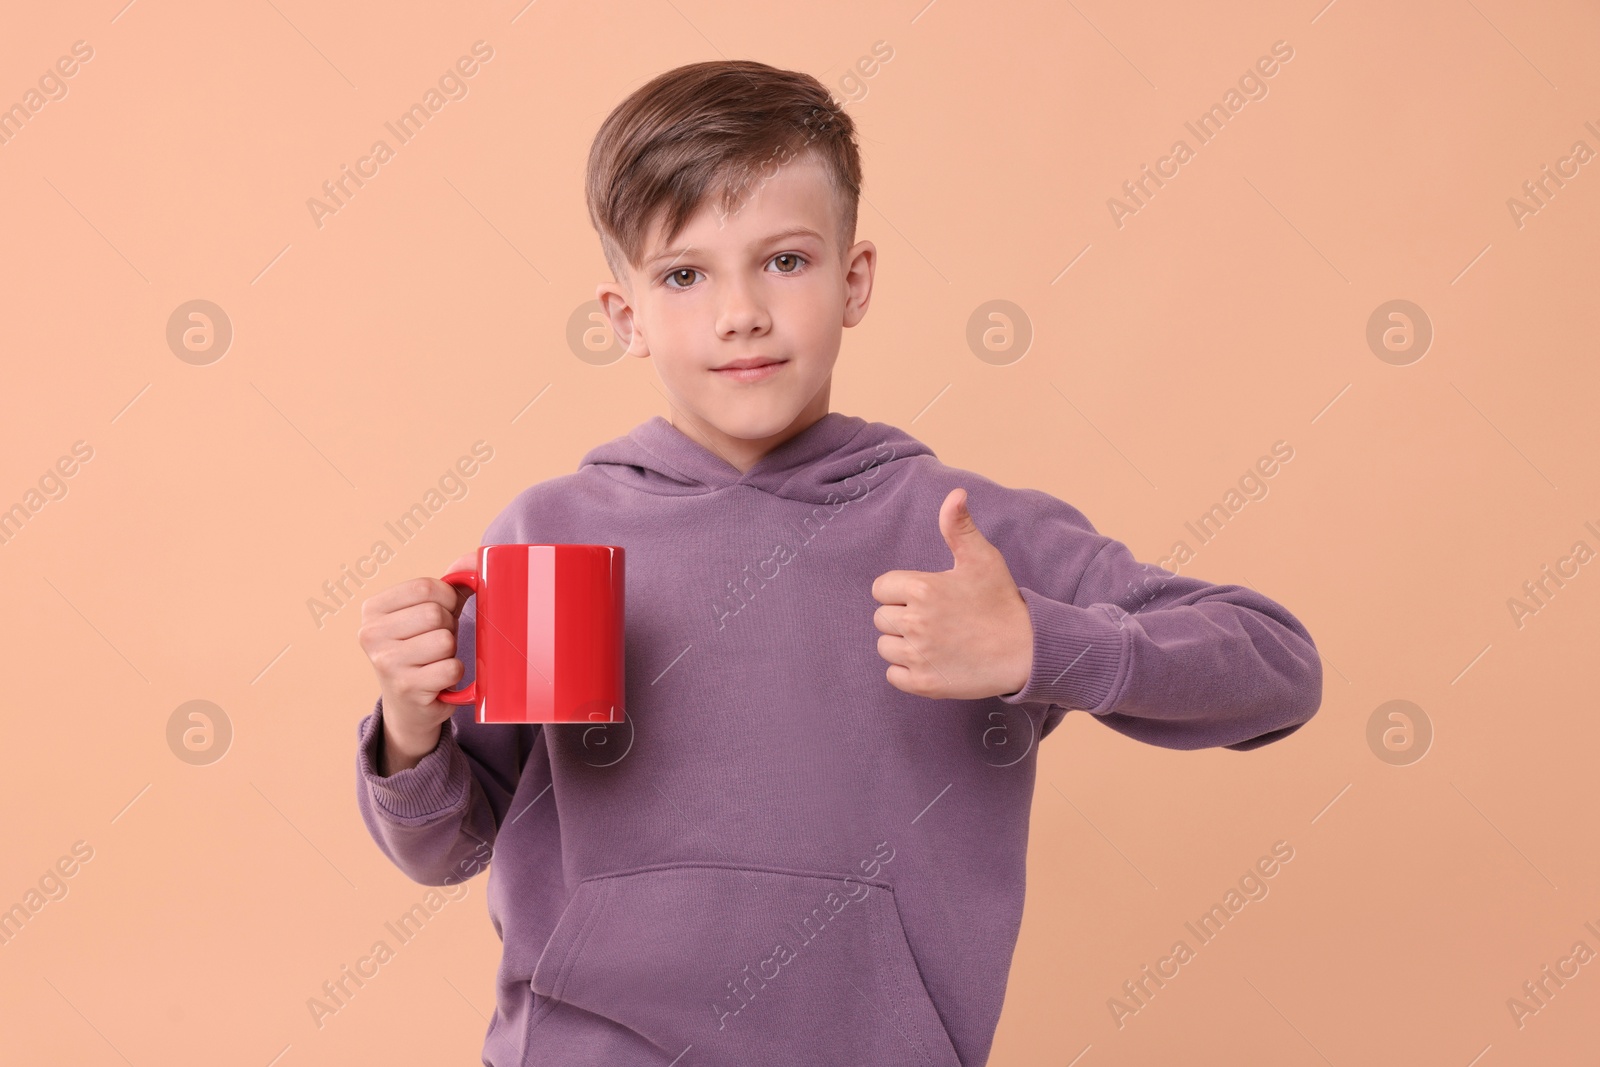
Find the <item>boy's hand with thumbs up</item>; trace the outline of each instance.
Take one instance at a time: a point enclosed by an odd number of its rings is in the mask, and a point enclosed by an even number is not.
[[[876,648],[889,665],[885,675],[890,684],[905,692],[935,699],[976,699],[1012,693],[1023,688],[1032,670],[1033,630],[1027,606],[999,550],[982,535],[966,505],[966,490],[957,488],[945,497],[938,516],[939,527],[955,561],[952,569],[941,572],[894,570],[878,576],[870,591],[881,606],[874,611],[873,621],[882,634]]]

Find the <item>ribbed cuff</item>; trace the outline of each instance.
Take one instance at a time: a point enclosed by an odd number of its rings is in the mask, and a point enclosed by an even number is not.
[[[360,724],[358,752],[358,772],[378,807],[391,817],[403,821],[425,821],[459,807],[466,800],[470,774],[465,757],[456,742],[456,725],[453,718],[443,725],[438,745],[415,766],[385,777],[376,773],[378,748],[383,742],[381,696],[372,711]]]
[[[998,697],[1009,704],[1048,703],[1098,713],[1118,687],[1131,639],[1124,627],[1099,607],[1084,608],[1050,599],[1028,588],[1019,588],[1027,605],[1034,636],[1032,670],[1022,690]]]

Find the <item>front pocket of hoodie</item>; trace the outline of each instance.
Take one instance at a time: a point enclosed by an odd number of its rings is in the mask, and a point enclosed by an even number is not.
[[[811,1063],[958,1067],[959,1061],[913,960],[890,885],[836,874],[703,864],[677,864],[588,878],[578,884],[535,968],[531,986],[538,995],[605,1017],[630,1028],[673,1056],[692,1044],[698,1064],[747,1063],[756,1057],[805,1051]]]

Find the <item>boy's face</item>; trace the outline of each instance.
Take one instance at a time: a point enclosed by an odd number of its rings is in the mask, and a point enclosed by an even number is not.
[[[619,336],[628,342],[628,354],[653,360],[671,407],[673,425],[741,470],[827,413],[832,369],[840,347],[842,328],[856,325],[865,315],[870,296],[876,247],[866,241],[841,249],[836,200],[821,164],[807,156],[790,161],[765,181],[750,180],[730,214],[720,218],[715,198],[702,206],[668,247],[661,242],[660,219],[651,226],[640,268],[629,268],[625,284],[602,283],[595,292]],[[750,357],[772,360],[779,364],[746,381],[719,368]]]

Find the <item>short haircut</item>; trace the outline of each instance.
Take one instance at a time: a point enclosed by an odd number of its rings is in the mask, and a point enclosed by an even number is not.
[[[588,209],[614,278],[624,281],[624,263],[638,269],[645,255],[644,243],[653,221],[664,214],[663,241],[671,242],[713,192],[720,193],[720,214],[726,217],[747,189],[752,193],[781,166],[807,156],[819,161],[829,178],[839,210],[841,250],[853,244],[862,176],[854,123],[816,77],[747,60],[717,60],[687,64],[662,73],[632,93],[607,116],[595,136],[588,159],[585,189]]]

